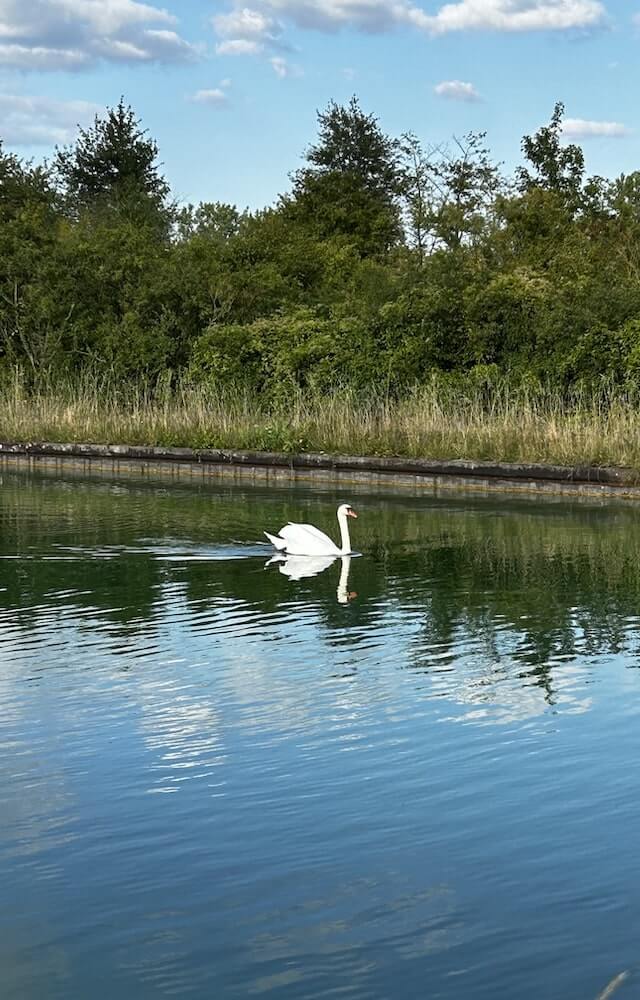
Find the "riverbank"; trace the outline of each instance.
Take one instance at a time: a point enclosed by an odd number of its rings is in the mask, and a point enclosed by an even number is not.
[[[332,455],[307,453],[295,454],[272,452],[109,445],[0,442],[0,468],[27,467],[35,471],[66,475],[72,471],[92,475],[168,475],[175,478],[233,478],[275,482],[302,482],[307,480],[373,488],[411,488],[418,491],[448,489],[464,489],[482,492],[522,492],[542,495],[613,496],[640,499],[640,484],[634,470],[602,467],[481,462]]]
[[[360,393],[345,388],[330,394],[292,389],[273,400],[245,391],[217,391],[204,387],[152,388],[105,386],[88,379],[52,388],[27,390],[18,378],[0,388],[0,441],[19,443],[44,441],[83,445],[89,443],[148,447],[284,453],[288,455],[315,454],[385,458],[548,465],[569,468],[624,468],[626,482],[640,482],[640,401],[621,392],[603,391],[562,396],[553,390],[515,388],[507,383],[494,386],[451,385],[436,381],[397,400],[380,393]]]

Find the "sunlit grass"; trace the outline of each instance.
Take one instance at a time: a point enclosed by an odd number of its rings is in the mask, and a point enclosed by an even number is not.
[[[18,372],[0,386],[0,438],[5,441],[45,441],[272,450],[292,452],[304,451],[416,457],[628,466],[640,470],[640,402],[634,394],[608,389],[564,395],[551,389],[515,388],[506,381],[490,388],[454,387],[440,379],[416,389],[398,401],[381,392],[365,393],[342,387],[329,394],[293,389],[281,392],[275,401],[244,390],[221,391],[199,386],[121,387],[89,376],[28,389]]]

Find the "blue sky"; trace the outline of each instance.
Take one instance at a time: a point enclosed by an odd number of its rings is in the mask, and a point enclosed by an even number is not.
[[[589,171],[612,176],[640,168],[640,3],[609,0],[215,0],[0,0],[0,136],[7,148],[40,160],[58,144],[72,141],[76,123],[88,123],[97,110],[116,103],[122,93],[159,143],[163,168],[175,194],[181,201],[220,200],[254,208],[273,202],[315,134],[316,114],[331,98],[341,103],[356,93],[364,109],[377,114],[384,129],[394,136],[411,129],[427,144],[441,143],[471,130],[484,130],[493,155],[510,171],[519,160],[520,138],[548,120],[557,99],[566,103],[567,135],[584,146]]]

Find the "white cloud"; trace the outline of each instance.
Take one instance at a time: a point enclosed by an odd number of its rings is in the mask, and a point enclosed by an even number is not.
[[[45,97],[0,94],[0,139],[10,145],[51,145],[68,143],[74,138],[78,125],[87,125],[102,108],[85,101],[58,101]]]
[[[263,52],[264,46],[258,42],[246,39],[231,39],[220,43],[216,47],[216,53],[219,55],[255,55]]]
[[[272,57],[270,60],[271,65],[278,77],[283,78],[287,77],[290,72],[287,62],[283,57]]]
[[[38,46],[29,46],[17,44],[0,44],[0,66],[31,70],[73,70],[80,69],[87,65],[90,60],[88,54],[78,49],[67,49]]]
[[[233,38],[237,37],[253,39],[260,41],[269,36],[278,33],[280,29],[273,17],[267,16],[259,11],[244,7],[213,18],[213,23],[217,33],[222,37]]]
[[[276,75],[282,79],[289,77],[299,77],[303,75],[303,71],[299,66],[290,64],[287,59],[280,56],[275,56],[268,59]]]
[[[203,89],[198,91],[193,95],[192,100],[197,103],[205,104],[217,108],[222,108],[227,106],[229,102],[228,94],[221,88],[213,88],[211,89]]]
[[[194,94],[190,98],[193,102],[206,105],[216,109],[222,109],[228,107],[230,103],[229,96],[227,92],[231,86],[231,80],[228,78],[221,80],[219,86],[214,88],[199,90]]]
[[[622,123],[611,121],[588,120],[576,118],[565,118],[562,124],[562,132],[565,137],[570,138],[609,137],[618,138],[625,137],[631,134],[631,130]]]
[[[260,10],[246,7],[236,7],[229,12],[211,18],[216,33],[224,40],[216,46],[216,52],[221,55],[256,55],[267,49],[282,49],[279,39],[283,27],[271,14],[267,14]]]
[[[434,87],[434,91],[437,96],[448,99],[466,102],[476,102],[481,100],[480,94],[470,82],[465,82],[458,80],[452,80],[450,81],[443,81]]]
[[[347,28],[368,33],[382,33],[400,26],[413,28],[434,36],[453,32],[489,30],[509,33],[533,31],[562,31],[591,29],[604,25],[607,11],[602,0],[459,0],[443,4],[432,14],[412,0],[253,0],[254,7],[243,6],[243,0],[236,0],[230,11],[213,19],[213,25],[219,36],[235,46],[234,53],[254,54],[270,47],[283,47],[279,40],[287,21],[302,29],[332,32]]]
[[[605,5],[597,0],[459,0],[459,2],[444,4],[435,15],[428,15],[414,7],[410,19],[415,21],[417,27],[421,27],[433,34],[442,34],[450,32],[476,30],[492,30],[502,32],[557,31],[594,28],[603,24],[606,17]]]
[[[264,4],[275,14],[284,19],[291,21],[300,28],[332,32],[344,27],[352,27],[366,32],[377,33],[391,29],[395,24],[405,19],[405,13],[412,5],[405,0],[337,0],[271,0],[263,0]]]
[[[175,30],[177,19],[166,10],[135,0],[0,0],[0,65],[36,70],[68,70],[81,69],[102,59],[119,62],[182,62],[194,59],[198,55],[199,49],[185,41]]]

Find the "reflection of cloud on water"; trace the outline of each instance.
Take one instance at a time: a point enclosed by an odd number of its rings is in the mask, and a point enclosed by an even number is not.
[[[583,693],[593,668],[583,661],[560,655],[534,668],[523,668],[520,634],[501,623],[490,639],[465,631],[465,641],[455,635],[449,643],[436,643],[432,649],[415,648],[410,658],[411,667],[418,670],[427,677],[433,697],[445,699],[459,706],[470,706],[466,712],[442,716],[441,721],[470,722],[501,725],[524,721],[547,714],[551,709],[554,714],[582,714],[591,710],[593,699]]]
[[[341,740],[353,750],[368,745],[359,733],[382,711],[396,711],[406,704],[406,687],[418,670],[422,677],[414,707],[436,701],[441,712],[445,703],[465,709],[464,713],[450,712],[439,718],[488,724],[521,722],[548,713],[575,714],[587,712],[593,703],[583,692],[592,670],[589,665],[560,658],[547,664],[542,680],[537,670],[524,667],[515,654],[521,637],[504,626],[487,646],[486,637],[469,632],[425,649],[421,621],[412,610],[386,607],[374,625],[327,625],[320,601],[300,600],[298,593],[266,617],[248,602],[224,599],[197,612],[174,585],[164,615],[163,655],[186,664],[180,653],[189,647],[193,663],[188,665],[190,683],[184,683],[185,668],[170,675],[181,680],[149,682],[142,673],[135,680],[136,697],[143,715],[142,731],[148,746],[158,755],[158,789],[175,791],[188,777],[200,775],[204,766],[218,767],[224,758],[222,729],[237,725],[249,734],[267,736],[270,745],[298,736],[316,738],[322,733],[328,743]],[[204,671],[215,670],[206,682]],[[161,664],[173,665],[168,657]]]
[[[592,705],[583,690],[592,668],[560,657],[535,670],[523,660],[522,634],[504,621],[492,621],[485,631],[462,622],[448,640],[425,641],[424,613],[412,606],[398,607],[391,599],[368,611],[366,620],[336,617],[333,626],[327,621],[325,600],[291,587],[290,599],[266,613],[262,606],[225,595],[194,601],[184,583],[167,580],[157,589],[152,618],[134,629],[105,620],[106,612],[91,608],[66,609],[67,625],[58,626],[56,637],[62,662],[71,648],[82,648],[95,666],[112,672],[127,667],[126,689],[140,713],[140,732],[153,756],[149,791],[175,792],[189,778],[205,777],[215,788],[225,756],[223,728],[236,725],[277,742],[300,734],[315,738],[325,730],[328,741],[342,740],[353,749],[366,746],[358,731],[382,710],[402,709],[407,697],[405,682],[415,684],[415,673],[422,675],[417,692],[410,697],[416,706],[437,700],[439,715],[447,703],[465,710],[444,712],[444,718],[485,724],[505,724],[539,716],[552,709],[556,713],[585,713]],[[349,558],[311,566],[315,573],[340,571],[337,594],[348,587]],[[13,647],[25,650],[42,641],[45,630],[32,628],[17,633]],[[59,615],[59,606],[42,612]]]
[[[476,723],[491,725],[503,725],[526,721],[547,714],[549,709],[542,692],[537,688],[501,690],[494,693],[494,700],[484,697],[476,698],[474,689],[470,687],[460,692],[451,692],[451,696],[462,706],[487,701],[485,706],[470,709],[462,714],[443,716],[440,721]],[[575,698],[570,695],[559,697],[556,707],[557,714],[582,714],[588,712],[592,706],[591,697]]]
[[[150,786],[146,790],[153,793],[176,793],[182,783],[195,779],[203,781],[212,789],[224,785],[220,768],[226,757],[222,739],[220,714],[213,699],[203,698],[199,688],[196,696],[192,687],[184,684],[184,680],[146,681],[142,678],[135,688],[135,697],[140,714],[140,733],[153,758],[150,764]]]

